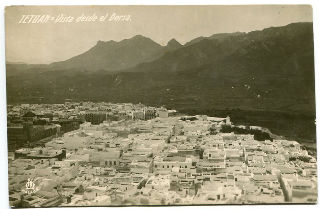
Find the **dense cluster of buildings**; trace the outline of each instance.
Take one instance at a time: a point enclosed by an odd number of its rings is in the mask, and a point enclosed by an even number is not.
[[[298,142],[277,138],[256,141],[253,135],[220,132],[224,126],[234,127],[229,117],[223,118],[209,117],[204,115],[188,116],[175,115],[175,111],[132,104],[88,103],[70,103],[61,105],[41,105],[24,113],[33,112],[37,117],[40,113],[34,110],[51,110],[53,117],[47,121],[62,120],[56,117],[58,112],[68,120],[75,119],[81,121],[78,129],[57,134],[40,146],[19,148],[14,151],[9,159],[9,180],[10,202],[12,206],[35,207],[64,206],[148,205],[227,204],[284,203],[317,203],[317,168],[316,159],[308,154],[308,151],[303,149]],[[21,106],[8,108],[11,116],[19,109],[21,115]]]
[[[141,104],[128,104],[97,103],[87,102],[74,103],[69,101],[64,104],[32,104],[8,105],[8,123],[7,128],[9,147],[10,152],[22,146],[30,146],[34,141],[36,145],[41,140],[50,140],[51,138],[59,136],[64,133],[78,129],[80,124],[84,122],[90,122],[94,125],[97,125],[106,120],[112,121],[117,120],[138,119],[145,120],[154,118],[158,116],[168,116],[168,114],[174,114],[174,112],[161,108],[147,107]]]

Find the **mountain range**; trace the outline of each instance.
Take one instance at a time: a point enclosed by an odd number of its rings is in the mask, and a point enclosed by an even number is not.
[[[139,35],[118,42],[112,41],[99,41],[89,50],[79,55],[66,60],[45,65],[30,65],[22,63],[7,63],[7,103],[29,103],[40,102],[57,103],[64,102],[65,99],[97,101],[144,103],[148,105],[164,106],[181,110],[188,109],[203,110],[212,108],[219,109],[235,109],[290,112],[315,113],[314,59],[313,38],[313,23],[293,23],[282,27],[271,27],[259,31],[216,34],[209,37],[199,37],[190,41],[183,45],[174,39],[170,40],[165,47],[146,37]]]

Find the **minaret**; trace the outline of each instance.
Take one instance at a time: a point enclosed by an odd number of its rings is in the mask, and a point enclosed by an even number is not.
[[[231,125],[231,120],[229,116],[227,116],[226,119],[226,125]]]

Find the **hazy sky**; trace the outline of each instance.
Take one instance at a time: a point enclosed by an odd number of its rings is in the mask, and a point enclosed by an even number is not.
[[[5,16],[6,38],[6,60],[12,62],[39,63],[49,63],[64,60],[84,52],[96,44],[99,39],[105,41],[112,40],[119,41],[133,36],[139,34],[150,38],[164,46],[170,39],[174,38],[182,44],[194,38],[201,36],[209,36],[216,33],[231,32],[248,32],[254,30],[260,30],[267,27],[274,26],[282,26],[294,22],[308,22],[312,21],[312,8],[309,6],[68,6],[17,6],[6,8]],[[52,17],[56,17],[60,14],[77,18],[82,15],[91,16],[95,14],[98,18],[108,13],[109,17],[114,13],[118,15],[131,15],[131,21],[125,22],[104,21],[73,23],[53,23],[53,22],[33,24],[19,24],[22,15],[49,15]]]

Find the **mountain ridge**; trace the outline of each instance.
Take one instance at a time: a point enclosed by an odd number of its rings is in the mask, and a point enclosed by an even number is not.
[[[64,61],[58,62],[53,63],[49,65],[50,68],[69,69],[99,70],[116,71],[120,69],[124,69],[135,65],[142,62],[147,62],[157,58],[157,57],[161,56],[163,47],[149,38],[139,35],[137,35],[129,39],[125,39],[118,42],[114,41],[98,41],[96,45],[91,48],[87,51]]]
[[[158,46],[158,44],[152,44],[157,50],[157,58],[139,63],[128,68],[119,68],[115,71],[108,71],[104,69],[88,70],[68,70],[61,68],[47,71],[40,67],[33,70],[25,70],[12,76],[7,75],[8,103],[23,102],[40,102],[36,99],[42,97],[42,102],[62,102],[67,98],[77,101],[86,100],[99,101],[144,103],[148,105],[165,105],[179,110],[189,108],[201,111],[209,108],[230,109],[238,108],[250,110],[260,110],[294,112],[315,112],[313,29],[312,23],[296,23],[281,27],[275,27],[247,33],[236,33],[232,35],[217,35],[212,39],[204,39],[192,44],[185,44],[174,50],[164,50],[166,46]],[[151,42],[142,38],[144,44]],[[98,44],[103,48],[104,41]]]

